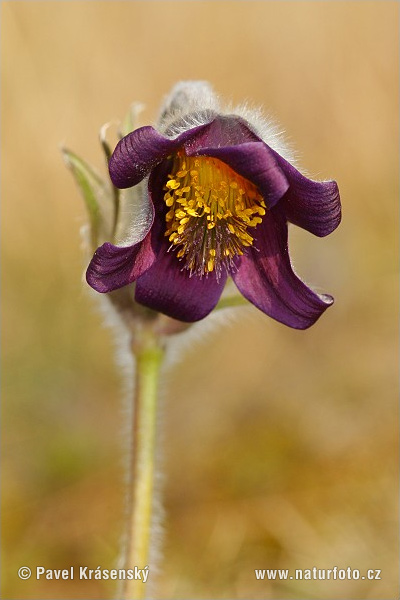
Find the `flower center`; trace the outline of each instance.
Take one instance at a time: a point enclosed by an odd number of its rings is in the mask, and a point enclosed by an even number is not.
[[[228,271],[234,268],[234,258],[243,254],[246,247],[252,246],[254,239],[248,230],[260,224],[266,211],[266,206],[255,185],[232,170],[229,166],[217,159],[204,156],[188,157],[182,151],[174,156],[172,172],[165,186],[164,200],[169,210],[166,215],[166,235],[171,243],[171,248],[177,249],[177,257],[185,261],[184,267],[192,274],[202,276],[215,271],[218,279],[224,267]]]

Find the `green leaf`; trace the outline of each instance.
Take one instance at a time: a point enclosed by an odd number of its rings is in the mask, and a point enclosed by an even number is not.
[[[92,167],[77,155],[64,147],[62,151],[64,162],[71,171],[78,186],[82,194],[90,220],[92,244],[96,248],[98,244],[99,231],[102,223],[102,218],[100,208],[100,199],[105,191],[105,183]]]

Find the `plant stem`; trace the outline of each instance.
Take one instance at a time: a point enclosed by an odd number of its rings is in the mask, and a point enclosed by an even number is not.
[[[216,310],[231,307],[245,306],[248,305],[248,301],[242,296],[238,294],[236,295],[226,297],[222,297],[219,301],[215,309]]]
[[[137,338],[132,346],[132,351],[136,359],[135,393],[133,414],[131,450],[128,489],[128,513],[127,542],[125,552],[125,569],[132,569],[136,567],[142,570],[147,567],[148,576],[151,577],[152,566],[149,562],[150,556],[153,513],[157,418],[157,402],[159,377],[164,351],[154,332],[148,331],[141,334],[139,342]],[[146,588],[148,584],[141,579],[135,579],[129,580],[125,579],[122,594],[123,600],[138,600],[146,597]]]

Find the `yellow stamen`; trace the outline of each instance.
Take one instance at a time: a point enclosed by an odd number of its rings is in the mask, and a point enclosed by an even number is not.
[[[180,187],[180,183],[174,179],[172,179],[168,181],[166,185],[167,189],[170,189],[175,190]]]
[[[206,275],[214,271],[220,276],[222,268],[229,269],[235,257],[243,255],[245,248],[252,246],[254,239],[248,232],[248,228],[254,228],[261,223],[266,211],[265,203],[256,186],[238,174],[222,161],[209,157],[188,157],[182,151],[173,157],[172,171],[164,187],[165,193],[164,200],[169,210],[166,215],[166,230],[165,235],[177,250],[177,258],[185,260],[185,268],[200,276]]]

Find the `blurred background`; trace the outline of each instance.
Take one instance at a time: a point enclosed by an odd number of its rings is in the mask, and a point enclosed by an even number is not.
[[[300,157],[300,165],[315,178],[338,180],[344,207],[341,228],[324,240],[292,227],[290,249],[298,273],[319,291],[331,293],[337,301],[310,330],[299,332],[284,327],[253,308],[244,309],[224,328],[213,329],[185,353],[165,381],[163,390],[164,556],[155,598],[393,599],[398,597],[398,375],[398,6],[397,2],[147,1],[124,2],[1,2],[2,291],[3,453],[2,519],[4,599],[105,599],[113,596],[115,587],[107,581],[21,581],[16,574],[19,566],[114,568],[123,527],[122,392],[111,331],[105,329],[81,278],[85,266],[78,232],[87,217],[78,191],[60,156],[63,143],[100,168],[104,167],[97,134],[102,123],[123,117],[132,101],[145,103],[140,124],[153,124],[162,97],[178,79],[208,79],[225,99],[238,103],[247,99],[276,118]],[[360,570],[381,569],[381,581],[257,581],[253,569],[327,569],[335,566]]]

